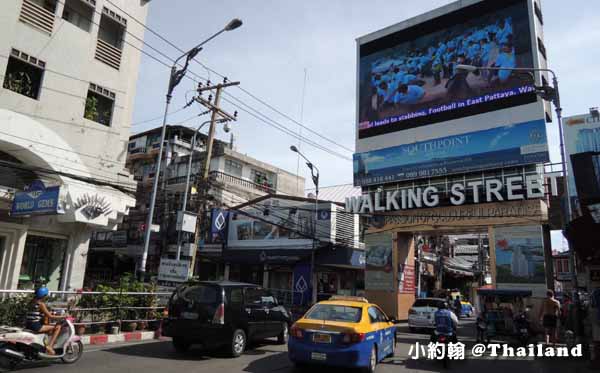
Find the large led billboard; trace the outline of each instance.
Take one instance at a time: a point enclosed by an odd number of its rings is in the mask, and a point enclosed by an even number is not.
[[[535,93],[534,78],[539,82],[539,75],[506,70],[512,68],[532,68],[541,66],[538,50],[538,31],[542,24],[536,24],[533,8],[533,0],[468,0],[454,3],[358,39],[357,106],[357,153],[355,157],[355,185],[369,185],[374,175],[364,174],[369,168],[365,161],[395,157],[401,166],[411,166],[403,170],[395,169],[396,177],[387,173],[377,175],[379,180],[389,181],[436,176],[458,172],[544,162],[548,160],[545,127],[544,105]],[[498,134],[510,132],[510,143],[500,149],[488,148]],[[486,152],[489,158],[497,150],[502,151],[501,159],[492,159],[487,163],[473,157]],[[433,162],[431,171],[416,176],[413,171],[421,169],[420,164]],[[458,64],[492,68],[488,70],[469,71],[457,68]],[[434,140],[446,145],[450,143],[458,146],[427,149],[428,145],[437,144]],[[473,141],[465,145],[458,140],[465,134]],[[446,157],[453,157],[454,165],[441,165]]]

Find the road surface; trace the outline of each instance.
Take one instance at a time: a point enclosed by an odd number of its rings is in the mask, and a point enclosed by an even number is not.
[[[205,353],[198,349],[193,349],[182,355],[175,353],[169,341],[157,341],[148,343],[107,347],[101,349],[90,346],[80,361],[74,365],[51,364],[20,367],[19,371],[25,373],[95,373],[132,372],[136,373],[175,372],[203,372],[218,373],[241,372],[253,373],[274,372],[281,373],[296,372],[287,358],[286,347],[268,341],[252,348],[239,358],[229,358],[216,353]],[[513,358],[497,357],[474,358],[467,353],[466,360],[452,362],[448,371],[455,371],[463,373],[514,373],[518,372],[547,373],[575,373],[592,372],[585,361],[568,360],[564,358]],[[378,366],[377,373],[428,372],[437,372],[446,371],[440,362],[423,359],[413,360],[408,355],[410,347],[418,341],[422,344],[428,344],[429,335],[410,333],[406,325],[402,325],[399,329],[395,356],[387,359]],[[467,345],[467,352],[474,342],[473,331],[473,320],[461,321],[460,341]],[[348,370],[327,368],[322,369],[314,368],[310,372],[344,373]]]

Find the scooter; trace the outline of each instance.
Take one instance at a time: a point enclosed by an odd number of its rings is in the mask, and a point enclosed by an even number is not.
[[[530,324],[527,317],[527,311],[521,313],[514,318],[515,336],[524,347],[528,344],[530,337]]]
[[[444,345],[445,350],[443,353],[444,358],[443,359],[443,367],[448,368],[450,363],[448,355],[448,344],[453,343],[457,343],[458,341],[455,333],[441,333],[436,330],[435,329],[430,338],[431,343],[438,343]]]
[[[61,330],[54,347],[56,355],[48,355],[46,347],[49,341],[50,336],[46,334],[38,334],[25,329],[14,327],[0,326],[0,359],[3,358],[8,361],[8,367],[13,370],[20,364],[24,362],[55,361],[61,360],[63,363],[72,364],[79,360],[83,353],[83,344],[79,336],[76,335],[73,323],[73,318],[67,317],[60,322]]]

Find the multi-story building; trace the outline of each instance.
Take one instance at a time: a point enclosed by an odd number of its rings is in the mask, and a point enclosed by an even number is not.
[[[135,182],[125,166],[141,51],[129,41],[143,37],[149,1],[106,0],[5,0],[0,3],[0,77],[2,84],[0,91],[0,220],[0,288],[31,287],[35,281],[45,281],[50,289],[72,289],[82,287],[91,232],[98,229],[113,230],[134,204]]]
[[[98,231],[94,236],[87,278],[91,281],[111,279],[115,273],[125,270],[133,271],[142,254],[144,233],[147,223],[153,181],[156,174],[156,163],[160,145],[161,128],[156,128],[131,136],[127,152],[127,166],[138,184],[136,205],[117,232]],[[230,142],[215,140],[209,166],[210,194],[210,206],[225,208],[236,205],[270,194],[303,196],[305,179],[281,169],[238,152],[235,148],[233,138]],[[165,139],[165,147],[153,224],[160,227],[160,233],[152,233],[147,268],[147,273],[156,273],[161,257],[175,257],[177,247],[176,214],[182,207],[192,140],[194,129],[182,126],[168,126]],[[199,132],[192,161],[189,196],[186,210],[192,212],[204,211],[200,188],[203,184],[202,177],[207,153],[205,145],[208,136]],[[207,244],[207,229],[202,229],[200,239],[201,248],[197,259],[198,267],[204,266],[202,272],[222,272],[222,265],[215,264],[210,253],[220,252],[220,246]],[[184,234],[182,238],[186,248],[184,258],[192,254],[191,244],[194,240],[191,234]]]

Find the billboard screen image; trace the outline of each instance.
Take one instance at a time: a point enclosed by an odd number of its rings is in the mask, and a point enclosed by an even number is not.
[[[359,49],[358,128],[358,138],[364,138],[530,103],[537,101],[531,78],[508,70],[469,72],[455,68],[460,64],[497,68],[534,67],[528,5],[526,0],[484,1],[406,29],[360,45]]]
[[[543,241],[542,230],[540,226],[517,226],[513,227],[503,227],[495,228],[497,282],[499,285],[504,283],[511,284],[536,283],[541,284],[545,284],[545,271]]]
[[[407,144],[361,153],[354,154],[354,182],[356,186],[362,186],[424,178],[496,168],[548,162],[549,158],[544,119],[529,122],[440,138],[433,140]]]

